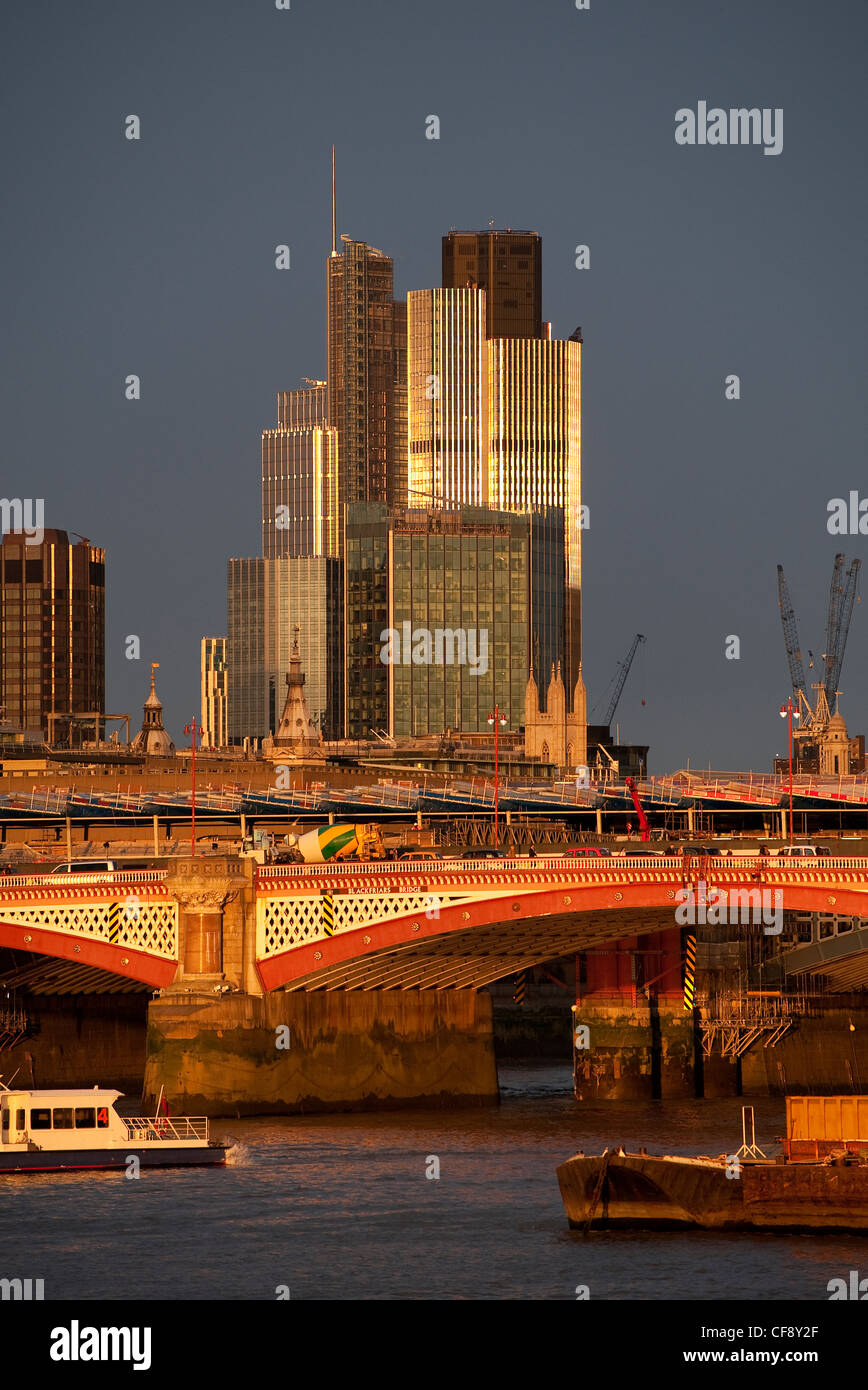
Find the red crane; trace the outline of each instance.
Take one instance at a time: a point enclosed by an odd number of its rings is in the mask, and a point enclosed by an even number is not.
[[[642,842],[650,840],[650,826],[646,815],[641,804],[634,779],[630,777],[625,777],[625,784],[630,792],[633,803],[639,822],[641,830],[641,837]]]

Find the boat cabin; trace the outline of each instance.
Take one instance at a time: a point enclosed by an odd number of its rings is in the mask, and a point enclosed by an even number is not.
[[[91,1090],[0,1090],[0,1149],[35,1144],[41,1149],[100,1149],[127,1140],[128,1126],[115,1110],[116,1102],[123,1092],[95,1087]]]

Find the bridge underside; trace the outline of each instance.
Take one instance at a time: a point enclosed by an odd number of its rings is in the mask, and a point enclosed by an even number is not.
[[[791,977],[815,976],[824,978],[829,993],[846,992],[868,988],[868,925],[841,936],[806,944],[787,953],[785,960],[786,974]]]
[[[119,975],[106,970],[48,955],[38,955],[31,952],[0,947],[0,989],[38,995],[87,995],[151,993],[153,987],[144,982]]]
[[[476,989],[518,971],[565,954],[598,948],[624,937],[653,933],[672,926],[672,910],[623,909],[613,912],[555,914],[522,921],[505,921],[396,945],[324,965],[283,985],[285,990],[411,990]],[[324,957],[331,942],[323,946]]]

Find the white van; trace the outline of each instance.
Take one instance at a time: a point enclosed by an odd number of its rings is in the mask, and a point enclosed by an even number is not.
[[[830,856],[831,852],[828,847],[809,844],[795,844],[781,847],[778,851],[778,857],[791,859],[808,858],[814,858],[824,856]]]
[[[70,874],[110,874],[118,871],[119,866],[115,861],[107,860],[82,860],[78,861],[68,861],[58,865],[49,871],[48,877],[63,876]]]

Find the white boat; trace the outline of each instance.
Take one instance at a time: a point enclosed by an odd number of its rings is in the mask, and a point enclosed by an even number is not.
[[[119,1116],[115,1104],[124,1093],[106,1088],[39,1090],[11,1089],[0,1080],[0,1174],[73,1170],[126,1168],[133,1157],[144,1167],[208,1165],[225,1163],[226,1147],[210,1139],[208,1118],[173,1117],[159,1112],[152,1118]]]

